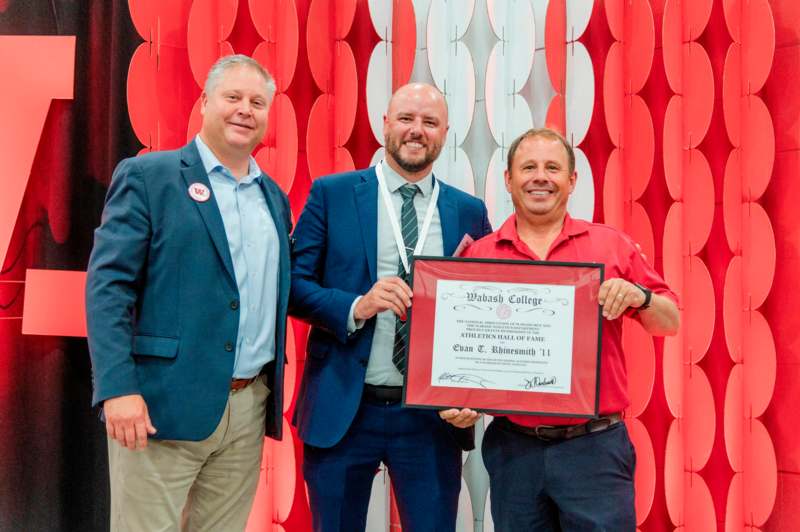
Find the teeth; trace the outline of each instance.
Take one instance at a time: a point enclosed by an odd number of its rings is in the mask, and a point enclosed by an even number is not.
[[[422,148],[422,144],[417,142],[407,142],[406,145],[411,148]]]
[[[533,195],[540,196],[545,196],[551,193],[549,191],[545,191],[533,190],[535,191],[531,191],[528,193]]]

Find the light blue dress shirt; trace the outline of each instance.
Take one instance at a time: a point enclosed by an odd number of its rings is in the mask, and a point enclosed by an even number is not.
[[[403,378],[392,361],[395,331],[396,315],[388,310],[378,314],[365,378],[365,382],[375,385],[402,386]],[[377,278],[397,276],[400,259],[388,214],[378,191],[377,262]],[[384,161],[381,164],[395,215],[399,221],[403,202],[399,189],[408,182]],[[443,244],[441,224],[438,209],[434,209],[433,216],[421,254],[428,256],[443,256]],[[414,205],[417,215],[420,239],[424,217],[431,199],[433,190],[433,175],[429,174],[415,183],[421,189],[414,199]],[[352,331],[363,326],[364,321],[355,322],[353,313],[359,298],[351,306],[347,327]]]
[[[278,284],[279,244],[276,227],[260,186],[262,173],[255,160],[251,156],[247,175],[237,181],[228,168],[224,167],[198,134],[195,141],[221,215],[233,264],[239,296],[239,326],[236,346],[233,378],[250,378],[258,375],[265,364],[275,359],[275,330]]]

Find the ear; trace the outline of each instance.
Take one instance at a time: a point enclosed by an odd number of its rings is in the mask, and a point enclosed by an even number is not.
[[[570,185],[570,195],[573,191],[574,192],[576,184],[577,178],[577,173],[575,170],[572,175],[571,175],[569,179]]]
[[[510,174],[508,170],[504,170],[504,176],[505,186],[508,193],[511,194],[511,183],[510,185],[511,178]]]
[[[201,94],[200,99],[201,104],[200,109],[201,116],[205,115],[205,110],[207,105],[208,99],[207,93],[204,90]]]

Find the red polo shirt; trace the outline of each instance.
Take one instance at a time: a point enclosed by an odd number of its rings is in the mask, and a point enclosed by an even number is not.
[[[657,294],[665,296],[677,302],[677,297],[669,288],[663,279],[647,262],[629,236],[610,226],[574,219],[567,214],[561,232],[552,244],[545,257],[539,257],[519,238],[516,228],[516,217],[512,213],[499,230],[471,244],[461,255],[465,257],[603,263],[605,267],[605,279],[618,277],[647,287]],[[620,412],[629,405],[625,359],[622,347],[622,317],[612,320],[603,319],[600,385],[600,415]],[[521,425],[534,426],[542,424],[555,425],[582,423],[585,419],[573,418],[515,415],[509,415],[508,420]],[[632,317],[638,320],[638,315],[634,313]]]

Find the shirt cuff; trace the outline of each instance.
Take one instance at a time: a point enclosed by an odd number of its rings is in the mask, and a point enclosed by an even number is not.
[[[347,333],[352,334],[363,327],[365,320],[361,319],[357,321],[354,316],[355,308],[358,303],[363,296],[358,296],[353,302],[350,308],[347,323]]]

